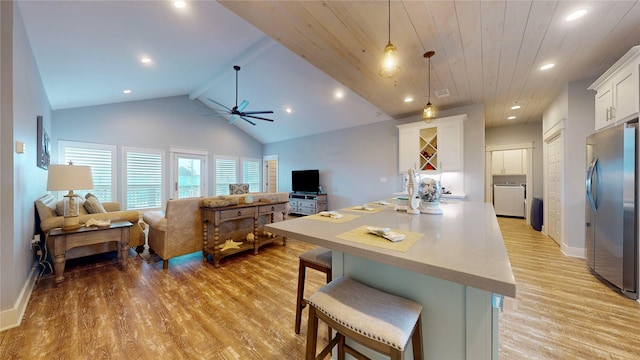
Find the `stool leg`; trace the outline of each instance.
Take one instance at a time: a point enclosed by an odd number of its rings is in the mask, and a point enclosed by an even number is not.
[[[307,333],[306,356],[306,360],[315,360],[316,358],[317,333],[318,327],[318,319],[316,316],[314,307],[310,305],[309,309],[308,326]]]
[[[295,333],[298,334],[300,333],[301,320],[301,316],[302,310],[304,306],[304,298],[303,300],[304,292],[304,288],[306,269],[304,265],[302,260],[300,260],[299,267],[298,282],[297,295],[296,308],[295,329]]]
[[[412,345],[414,357],[414,360],[422,360],[424,355],[423,350],[422,326],[421,321],[421,315],[419,315],[414,332],[412,336]]]
[[[331,282],[332,280],[332,271],[330,268],[326,273],[326,282],[327,284]],[[332,335],[331,334],[332,330],[330,326],[328,326],[328,339],[330,340],[332,339]]]
[[[338,348],[338,360],[345,360],[345,337],[341,334],[339,333],[335,336],[339,337]]]

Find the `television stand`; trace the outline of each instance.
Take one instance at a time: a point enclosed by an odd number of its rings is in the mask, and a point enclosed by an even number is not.
[[[289,194],[290,209],[289,214],[308,215],[317,214],[318,212],[327,210],[327,194],[313,193],[304,193],[294,192]]]

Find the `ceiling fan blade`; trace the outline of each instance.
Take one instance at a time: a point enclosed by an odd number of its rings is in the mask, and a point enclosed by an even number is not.
[[[235,114],[234,114],[230,116],[229,121],[228,123],[231,124],[233,124],[235,120],[236,116]]]
[[[240,116],[242,119],[255,126],[257,124],[252,121],[243,116]]]
[[[247,117],[261,120],[272,122],[274,122],[274,120],[266,118],[250,115],[243,115],[243,117]]]
[[[242,113],[246,114],[272,114],[275,112],[271,111],[249,111],[245,112]]]
[[[228,114],[224,114],[215,113],[211,114],[204,114],[201,116],[216,117],[228,116]]]
[[[237,111],[240,112],[241,112],[248,106],[249,102],[247,100],[243,100],[241,104],[237,107]]]
[[[206,99],[218,105],[219,106],[220,106],[230,112],[231,112],[231,109],[220,103],[210,98],[208,98]]]

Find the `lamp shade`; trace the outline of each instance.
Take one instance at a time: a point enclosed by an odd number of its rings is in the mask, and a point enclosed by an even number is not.
[[[48,173],[47,190],[51,191],[74,190],[89,190],[94,188],[92,177],[91,166],[70,165],[49,165]]]

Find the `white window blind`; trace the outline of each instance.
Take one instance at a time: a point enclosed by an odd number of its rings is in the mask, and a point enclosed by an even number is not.
[[[124,183],[125,203],[124,208],[128,210],[151,209],[161,209],[164,201],[163,197],[164,159],[164,151],[152,150],[124,148],[124,160],[125,176]]]
[[[67,164],[71,161],[74,165],[85,165],[91,167],[94,187],[94,189],[76,189],[90,191],[101,201],[115,201],[115,188],[116,184],[114,176],[115,170],[115,157],[116,147],[112,145],[105,145],[97,144],[60,141],[59,146],[61,163]]]
[[[249,184],[249,192],[260,192],[261,184],[261,161],[256,159],[242,159],[242,183],[246,183]]]
[[[236,158],[215,157],[215,195],[229,195],[229,184],[233,184],[237,183],[237,167],[238,162]]]

